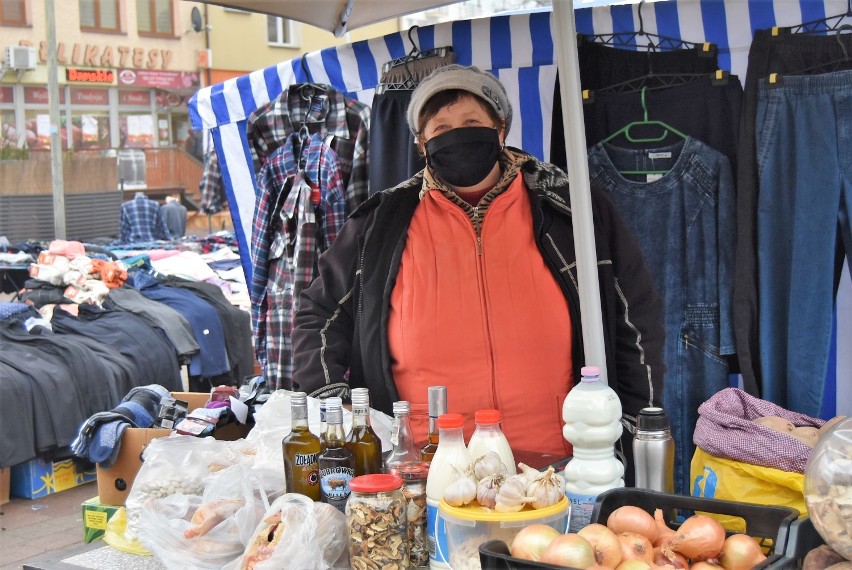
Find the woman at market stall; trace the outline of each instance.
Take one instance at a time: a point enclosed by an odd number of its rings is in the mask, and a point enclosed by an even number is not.
[[[512,123],[512,110],[505,88],[496,77],[477,68],[451,65],[433,71],[413,92],[406,116],[428,167],[405,182],[372,196],[353,213],[329,250],[320,258],[318,277],[302,295],[294,330],[295,388],[317,397],[347,394],[351,387],[367,386],[374,407],[389,414],[394,400],[410,401],[415,436],[425,439],[428,385],[447,385],[449,410],[466,416],[465,437],[472,434],[474,411],[494,407],[502,412],[502,427],[513,449],[569,456],[571,447],[562,436],[561,408],[565,396],[580,376],[584,360],[568,180],[564,172],[504,143]],[[661,307],[637,244],[604,193],[592,189],[592,202],[609,381],[620,397],[626,418],[634,418],[642,407],[661,403],[663,374]]]

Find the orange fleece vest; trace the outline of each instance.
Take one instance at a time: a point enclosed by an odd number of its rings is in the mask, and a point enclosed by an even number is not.
[[[447,385],[449,411],[465,415],[465,439],[473,435],[475,410],[494,407],[502,412],[502,428],[513,450],[544,452],[564,456],[571,448],[562,435],[561,405],[572,384],[571,323],[566,300],[535,245],[530,204],[521,174],[487,208],[479,244],[473,225],[462,209],[437,190],[429,191],[414,213],[391,301],[388,335],[392,369],[401,400],[410,401],[416,441],[425,438],[428,427],[427,386]]]

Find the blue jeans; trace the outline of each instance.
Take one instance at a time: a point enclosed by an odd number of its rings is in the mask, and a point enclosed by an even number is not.
[[[844,242],[848,257],[852,244],[850,238],[849,205],[852,193],[852,71],[810,76],[784,76],[779,85],[770,86],[766,80],[760,81],[756,122],[756,145],[759,186],[757,209],[757,257],[760,360],[762,371],[762,397],[783,407],[812,416],[819,416],[831,338],[838,242]]]
[[[622,149],[603,143],[590,149],[589,159],[591,183],[606,190],[637,239],[664,305],[666,339],[664,357],[668,370],[664,384],[663,403],[670,420],[675,444],[675,492],[689,495],[689,467],[695,447],[692,438],[700,404],[728,385],[728,365],[724,356],[734,353],[732,298],[735,227],[733,179],[729,162],[725,156],[696,139],[688,138],[672,146],[645,150]],[[668,170],[661,178],[620,174],[624,170]]]

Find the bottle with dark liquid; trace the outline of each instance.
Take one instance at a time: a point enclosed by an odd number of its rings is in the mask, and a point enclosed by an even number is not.
[[[447,413],[447,388],[444,386],[429,386],[428,391],[429,432],[426,445],[421,448],[420,453],[421,460],[430,464],[438,446],[439,438],[437,424],[437,420],[439,416]]]
[[[327,420],[326,439],[326,447],[319,456],[320,497],[323,502],[330,504],[345,513],[345,507],[350,494],[350,482],[355,474],[353,453],[346,447],[342,416],[342,400],[337,397],[326,398],[326,416]]]
[[[291,433],[285,437],[282,443],[286,488],[286,492],[300,493],[316,501],[320,501],[319,468],[320,440],[308,429],[307,396],[304,392],[294,392],[291,396],[291,407],[292,423]]]
[[[347,440],[346,447],[352,451],[354,460],[355,476],[377,473],[381,472],[382,461],[380,440],[370,425],[369,412],[369,392],[367,388],[353,388],[351,392],[353,420],[352,430]]]
[[[324,399],[320,399],[320,420],[319,437],[321,449],[325,450],[326,446],[327,416],[326,399],[322,398]]]

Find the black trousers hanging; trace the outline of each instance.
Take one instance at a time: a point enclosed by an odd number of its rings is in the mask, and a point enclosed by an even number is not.
[[[425,167],[425,160],[420,156],[407,123],[406,114],[412,91],[388,91],[373,97],[369,146],[370,150],[369,169],[369,196],[386,189],[393,187],[406,180]]]
[[[737,181],[737,246],[735,267],[734,300],[735,329],[738,357],[745,388],[753,393],[759,393],[761,373],[759,358],[757,259],[757,204],[759,188],[755,131],[758,95],[758,81],[772,73],[798,73],[808,67],[844,58],[843,49],[835,36],[815,36],[783,33],[773,37],[770,29],[755,31],[749,53],[740,124]],[[818,69],[804,73],[820,73]]]

